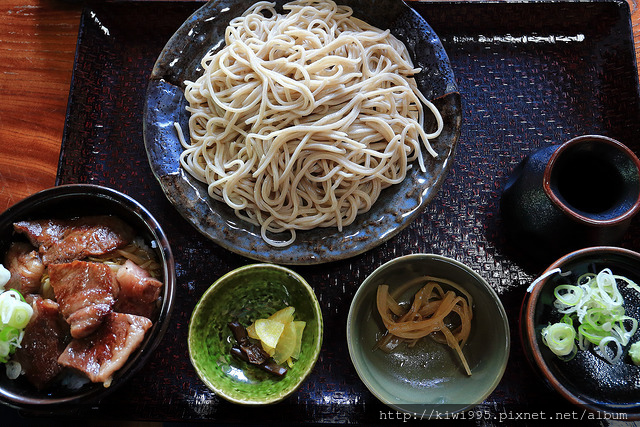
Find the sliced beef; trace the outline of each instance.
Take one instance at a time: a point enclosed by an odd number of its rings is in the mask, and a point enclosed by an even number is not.
[[[13,242],[5,255],[4,264],[10,272],[11,276],[4,288],[17,290],[23,295],[37,293],[40,289],[41,283],[41,279],[45,270],[45,266],[42,261],[38,253],[33,246],[25,242]]]
[[[107,264],[82,261],[74,261],[70,263],[52,264],[48,267],[51,285],[56,299],[60,306],[60,312],[71,327],[71,335],[75,338],[82,338],[91,334],[100,326],[104,319],[112,310],[115,300],[114,295],[117,289],[116,276]]]
[[[129,357],[141,344],[147,331],[153,325],[150,320],[144,317],[121,313],[111,312],[106,318],[101,327],[93,334],[85,338],[72,340],[57,360],[61,365],[75,369],[87,375],[92,382],[102,382],[108,385],[114,373],[123,366]]]
[[[58,304],[54,301],[31,295],[26,298],[33,308],[33,314],[25,329],[21,347],[16,350],[14,359],[21,364],[25,377],[39,389],[45,388],[49,382],[55,378],[63,368],[57,361],[64,350],[70,338],[68,326],[61,317],[58,310]]]
[[[119,285],[119,290],[114,308],[115,311],[125,313],[139,315],[149,318],[153,318],[158,305],[163,283],[156,279],[150,276],[148,272],[130,260],[128,260],[119,269],[116,275],[117,281]]]
[[[103,216],[89,216],[68,220],[47,219],[43,220],[23,221],[14,223],[14,229],[18,232],[25,234],[33,245],[39,248],[44,264],[61,263],[109,253],[130,243],[134,237],[134,229],[115,216],[101,215]]]

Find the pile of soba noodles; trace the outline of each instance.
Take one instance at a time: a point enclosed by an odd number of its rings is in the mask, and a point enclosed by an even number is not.
[[[261,227],[262,238],[273,246],[286,246],[295,241],[296,231],[322,227],[335,227],[339,230],[353,222],[357,215],[370,209],[383,189],[404,179],[412,161],[417,159],[420,167],[425,170],[420,140],[432,157],[437,156],[428,141],[438,136],[443,125],[440,113],[419,91],[412,76],[421,70],[414,68],[405,45],[391,35],[352,16],[352,9],[327,1],[303,0],[286,3],[283,15],[277,12],[273,3],[259,2],[230,22],[225,35],[226,44],[221,50],[209,52],[202,60],[203,73],[195,82],[187,81],[185,92],[190,114],[188,141],[181,137],[184,150],[180,159],[182,167],[195,178],[207,184],[209,195],[231,207],[239,217]],[[437,129],[429,135],[424,129],[424,105],[436,116]],[[282,241],[278,233],[287,233]]]

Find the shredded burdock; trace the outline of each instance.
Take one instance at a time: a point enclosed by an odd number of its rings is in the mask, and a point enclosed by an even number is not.
[[[453,282],[445,279],[428,276],[423,276],[409,282],[400,287],[390,294],[388,285],[379,285],[377,292],[377,309],[387,330],[375,347],[387,352],[393,351],[399,344],[404,342],[409,346],[414,346],[419,339],[428,336],[438,342],[446,344],[456,352],[462,363],[467,374],[471,376],[471,371],[462,349],[470,334],[472,316],[472,296],[460,286]],[[420,284],[420,282],[427,282],[416,293],[411,304],[408,308],[398,302],[398,298],[409,289]],[[446,290],[440,285],[445,285]]]

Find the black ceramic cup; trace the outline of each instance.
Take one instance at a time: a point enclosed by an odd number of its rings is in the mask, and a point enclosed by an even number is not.
[[[509,236],[515,243],[529,251],[538,251],[551,256],[588,246],[614,245],[620,242],[640,207],[640,162],[635,154],[626,146],[612,138],[596,135],[587,135],[574,138],[562,144],[544,147],[526,158],[516,167],[506,184],[501,199],[501,215]]]

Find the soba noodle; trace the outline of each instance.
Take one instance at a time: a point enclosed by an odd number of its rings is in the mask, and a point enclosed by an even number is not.
[[[184,150],[180,159],[182,167],[195,178],[207,184],[210,197],[225,203],[241,218],[261,227],[262,238],[273,246],[286,246],[295,241],[296,231],[322,227],[335,227],[339,230],[353,222],[358,214],[369,211],[385,187],[402,182],[415,159],[425,171],[420,140],[431,156],[437,157],[428,140],[438,136],[443,127],[442,117],[433,104],[421,94],[412,76],[421,71],[413,66],[406,47],[389,32],[378,29],[352,16],[352,9],[327,1],[305,1],[288,2],[284,7],[286,14],[279,14],[272,3],[259,2],[229,24],[225,36],[226,45],[221,50],[209,52],[202,60],[203,74],[194,82],[186,81],[185,96],[189,104],[189,141],[180,135]],[[423,103],[436,118],[437,128],[432,134],[424,131]],[[289,232],[291,237],[281,242],[273,234]]]

